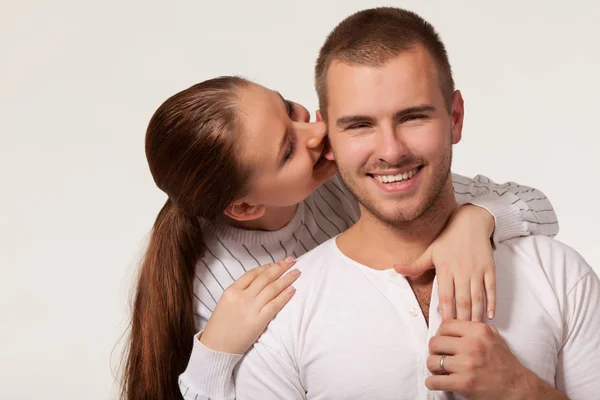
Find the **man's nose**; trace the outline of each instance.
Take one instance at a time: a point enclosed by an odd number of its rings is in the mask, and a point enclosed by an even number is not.
[[[391,127],[385,127],[375,134],[377,135],[376,142],[376,155],[378,159],[392,165],[397,165],[403,157],[404,158],[407,154],[409,150],[402,139],[401,134]]]

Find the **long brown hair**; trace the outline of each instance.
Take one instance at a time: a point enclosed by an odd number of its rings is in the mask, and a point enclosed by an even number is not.
[[[238,111],[240,89],[250,83],[239,77],[220,77],[197,84],[172,96],[161,105],[152,117],[146,132],[145,149],[150,170],[156,184],[169,197],[155,221],[146,253],[142,262],[134,301],[130,336],[126,354],[121,394],[127,400],[150,399],[168,400],[181,398],[178,386],[178,376],[185,368],[191,352],[195,330],[193,310],[193,280],[195,264],[205,251],[199,217],[215,220],[236,197],[243,195],[248,175],[235,159],[236,144],[241,127]]]

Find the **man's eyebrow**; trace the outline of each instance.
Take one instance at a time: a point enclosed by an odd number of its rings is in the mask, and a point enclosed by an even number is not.
[[[352,123],[363,122],[374,122],[375,120],[373,117],[357,115],[352,115],[354,116],[345,116],[341,117],[336,120],[336,126],[338,127],[342,127],[348,125]]]
[[[414,106],[416,107],[411,107],[401,110],[395,114],[395,119],[400,119],[405,116],[410,114],[434,112],[436,110],[434,106],[429,104],[423,104],[425,105]]]
[[[341,117],[336,120],[336,127],[343,127],[352,123],[363,122],[371,123],[375,121],[375,118],[369,116],[356,115],[346,116]],[[394,116],[395,119],[400,119],[405,116],[410,114],[419,113],[424,113],[431,112],[435,111],[435,106],[428,104],[411,107],[398,111]]]

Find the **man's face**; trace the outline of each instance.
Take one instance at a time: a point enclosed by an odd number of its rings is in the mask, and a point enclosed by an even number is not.
[[[451,184],[449,175],[452,155],[452,145],[460,141],[463,116],[463,104],[460,92],[454,92],[451,115],[447,110],[437,77],[437,72],[433,59],[423,47],[417,46],[412,50],[404,52],[381,67],[370,67],[334,62],[328,72],[328,122],[329,139],[338,168],[345,183],[365,209],[381,221],[392,223],[413,221],[435,204],[446,185]]]

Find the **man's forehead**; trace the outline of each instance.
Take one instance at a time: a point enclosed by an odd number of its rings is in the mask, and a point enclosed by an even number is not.
[[[429,64],[423,64],[421,59],[404,58],[400,56],[380,66],[351,65],[341,62],[331,67],[328,81],[327,91],[330,106],[359,103],[380,100],[379,96],[385,96],[386,98],[419,97],[430,95],[432,88],[439,89],[435,71],[430,71]]]

